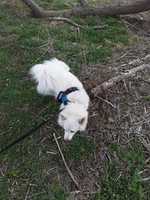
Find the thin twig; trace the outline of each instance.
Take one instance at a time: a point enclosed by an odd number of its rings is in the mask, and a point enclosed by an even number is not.
[[[147,141],[144,137],[140,136],[138,136],[138,137],[140,141],[148,152],[150,152],[150,141]]]
[[[150,179],[150,177],[146,177],[141,179],[142,182],[149,181]]]
[[[28,184],[26,193],[25,198],[24,200],[27,200],[29,196],[31,189],[31,184],[29,182]],[[31,181],[31,176],[30,179]]]
[[[79,24],[68,18],[64,17],[49,17],[48,19],[51,21],[61,21],[69,24],[79,29],[80,28],[81,29],[85,29],[85,30],[90,28],[87,26],[83,26]],[[104,25],[102,26],[93,26],[89,27],[92,28],[94,30],[101,30],[106,28],[107,26],[108,25]]]
[[[74,183],[79,190],[80,188],[78,182],[76,181],[73,175],[66,162],[63,154],[59,144],[55,133],[53,133],[53,136],[56,143],[61,156],[64,164],[69,175]]]
[[[96,96],[97,98],[103,101],[108,104],[113,108],[116,109],[116,106],[114,105],[109,101],[99,96]]]
[[[99,25],[97,26],[91,26],[92,29],[97,30],[102,30],[108,27],[107,25]]]
[[[75,27],[79,28],[84,29],[84,27],[82,25],[78,24],[70,19],[69,18],[61,17],[49,17],[49,20],[52,21],[60,21],[65,22]]]

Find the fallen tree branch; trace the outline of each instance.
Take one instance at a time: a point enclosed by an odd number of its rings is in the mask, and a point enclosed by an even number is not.
[[[105,91],[113,86],[117,83],[125,79],[133,77],[136,73],[143,70],[147,68],[150,68],[150,65],[148,64],[145,64],[141,65],[132,69],[127,72],[112,78],[107,81],[106,81],[92,89],[92,93],[96,96],[99,94],[100,94],[104,91]]]
[[[31,10],[34,17],[66,17],[77,16],[84,17],[92,15],[93,16],[112,16],[121,15],[132,14],[146,11],[150,10],[150,2],[149,0],[133,1],[131,4],[121,5],[116,4],[112,5],[96,6],[98,7],[87,6],[75,7],[71,9],[61,10],[53,11],[55,10],[45,10],[38,5],[32,0],[22,0]]]
[[[44,11],[43,8],[42,8],[32,0],[21,0],[31,9],[33,16],[38,17],[42,17],[41,13],[45,12]]]
[[[53,133],[53,136],[59,151],[62,158],[64,164],[69,175],[74,183],[79,190],[79,185],[77,181],[75,179],[73,175],[66,162],[63,154],[59,144],[55,133]]]

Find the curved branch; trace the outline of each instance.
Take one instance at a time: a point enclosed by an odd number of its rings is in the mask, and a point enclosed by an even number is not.
[[[110,16],[121,15],[132,14],[150,10],[150,0],[144,0],[138,1],[140,0],[135,1],[130,4],[124,5],[108,5],[93,7],[88,6],[86,7],[77,7],[60,11],[49,10],[45,10],[39,6],[32,0],[22,0],[32,11],[33,15],[36,17],[58,17],[67,17],[76,16],[85,17],[91,15],[96,16]]]
[[[65,22],[77,28],[85,29],[84,28],[82,25],[78,24],[70,19],[69,18],[59,17],[49,17],[49,20],[52,21],[60,21]]]

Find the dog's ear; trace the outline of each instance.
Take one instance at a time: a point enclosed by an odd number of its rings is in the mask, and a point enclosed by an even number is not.
[[[81,125],[85,122],[85,118],[84,117],[79,120],[79,124]]]
[[[60,116],[63,122],[64,120],[65,122],[66,118],[65,116],[61,114]]]

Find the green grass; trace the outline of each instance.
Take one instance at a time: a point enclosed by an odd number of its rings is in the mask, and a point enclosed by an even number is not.
[[[44,19],[35,19],[28,15],[22,15],[19,3],[12,7],[6,3],[0,3],[0,92],[0,123],[1,128],[0,137],[0,147],[3,147],[27,131],[37,123],[51,114],[56,115],[59,106],[48,97],[42,97],[36,93],[35,86],[29,79],[28,72],[31,66],[44,60],[55,56],[67,62],[71,67],[73,72],[79,73],[80,65],[84,63],[90,64],[106,62],[112,54],[112,50],[119,45],[127,45],[129,37],[125,28],[117,18],[108,18],[88,17],[84,19],[71,18],[86,28],[78,32],[74,27],[67,24],[50,25],[50,23]],[[28,138],[8,151],[6,154],[0,156],[1,161],[0,166],[5,172],[5,176],[0,178],[0,199],[3,200],[11,199],[12,195],[17,200],[25,198],[27,187],[29,183],[34,184],[31,187],[32,199],[39,200],[57,199],[62,200],[67,198],[66,192],[61,184],[49,181],[51,180],[47,174],[50,165],[55,164],[59,169],[59,161],[56,165],[56,156],[45,153],[54,146],[52,138],[46,140],[44,144],[40,142],[45,136],[43,132],[37,131],[33,136]],[[72,143],[64,147],[64,153],[67,159],[74,161],[88,159],[90,155],[94,152],[96,148],[92,140],[76,136]],[[46,7],[52,3],[50,7],[57,9],[70,7],[70,1],[50,1],[39,1],[42,6]],[[108,194],[113,194],[112,184],[114,183],[110,176],[113,168],[110,163],[108,178],[106,177],[105,195],[108,189]],[[132,177],[130,185],[133,189],[137,187],[141,190],[140,186],[136,182],[137,178],[135,173]],[[104,26],[104,28],[97,30],[92,29],[95,26]],[[53,129],[50,129],[47,134],[52,134]],[[61,136],[61,131],[58,127],[58,132]],[[43,110],[47,105],[49,109]],[[130,156],[125,159],[131,160]],[[117,173],[116,167],[114,172]],[[59,179],[56,175],[55,179]],[[14,182],[17,185],[13,186]]]
[[[78,72],[81,64],[85,62],[92,63],[104,62],[111,56],[112,48],[118,43],[127,44],[128,40],[128,36],[124,27],[118,19],[110,18],[104,18],[102,19],[90,17],[83,20],[76,18],[76,20],[84,25],[88,30],[82,30],[78,33],[75,29],[68,25],[64,24],[63,25],[51,26],[41,20],[28,17],[21,17],[17,16],[12,8],[4,4],[0,6],[2,11],[0,15],[1,21],[0,27],[2,40],[0,46],[0,74],[1,72],[0,83],[1,90],[0,99],[1,103],[0,107],[1,113],[4,117],[2,124],[4,128],[1,130],[4,131],[11,129],[10,135],[14,135],[13,131],[18,133],[26,127],[30,127],[32,121],[43,106],[44,97],[40,97],[35,90],[35,86],[28,79],[28,69],[34,64],[54,56],[64,60],[71,66],[73,71]],[[106,28],[99,31],[93,30],[92,26],[99,24],[99,20],[101,25],[106,25]],[[44,1],[44,3],[49,3],[49,1]],[[19,9],[18,12],[22,12]]]
[[[88,139],[83,137],[75,136],[73,141],[65,147],[65,149],[64,153],[65,157],[69,160],[73,160],[75,161],[88,159],[90,156],[95,151],[96,147],[92,140]]]
[[[50,199],[55,200],[59,200],[57,199],[62,200],[66,200],[68,196],[68,194],[63,190],[62,186],[61,186],[57,183],[53,183],[51,187],[52,198]]]
[[[145,96],[142,98],[146,101],[150,101],[150,95],[146,96]]]
[[[101,181],[101,192],[97,193],[94,198],[94,199],[91,200],[110,200],[108,199],[115,200],[140,200],[145,199],[144,196],[144,190],[143,186],[141,182],[141,178],[138,172],[142,170],[144,166],[144,158],[143,149],[140,145],[135,146],[135,142],[131,147],[127,148],[127,146],[123,148],[122,146],[114,144],[110,145],[110,151],[113,157],[114,153],[116,155],[114,159],[106,163],[105,174],[106,174]]]

